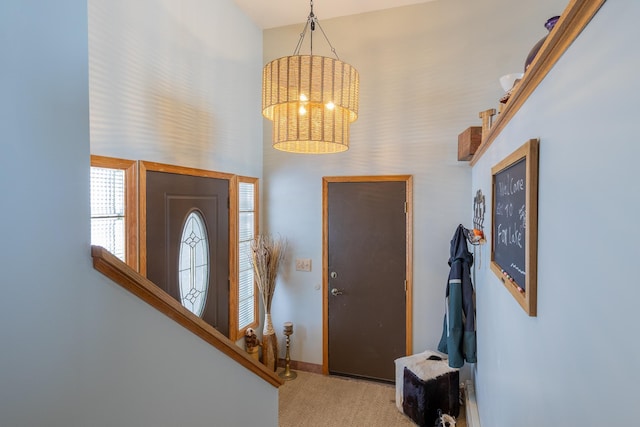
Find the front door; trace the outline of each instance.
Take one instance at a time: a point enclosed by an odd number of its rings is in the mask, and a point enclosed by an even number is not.
[[[357,182],[343,182],[340,178],[332,179],[325,178],[325,239],[327,266],[325,285],[326,317],[325,326],[328,330],[326,336],[328,373],[366,378],[385,381],[393,381],[395,377],[394,359],[407,355],[411,342],[406,338],[410,328],[407,287],[408,255],[408,240],[407,189],[410,182],[410,177],[391,178],[387,182],[384,177],[358,179],[349,177],[343,179]]]
[[[146,170],[146,206],[145,266],[147,278],[153,282],[182,304],[225,335],[229,336],[229,180],[178,173],[150,170]],[[174,167],[175,172],[181,170]]]

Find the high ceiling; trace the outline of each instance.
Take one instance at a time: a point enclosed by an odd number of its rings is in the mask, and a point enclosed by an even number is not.
[[[288,25],[305,23],[310,11],[310,0],[234,0],[239,6],[259,27],[265,29]],[[321,22],[325,19],[357,14],[378,10],[410,5],[435,0],[315,0],[313,3],[314,13]]]

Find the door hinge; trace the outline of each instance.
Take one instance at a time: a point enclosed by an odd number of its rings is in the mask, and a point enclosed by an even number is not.
[[[407,280],[404,280],[404,291],[407,292]]]
[[[406,202],[404,202],[404,213],[406,214],[408,211],[408,203]]]

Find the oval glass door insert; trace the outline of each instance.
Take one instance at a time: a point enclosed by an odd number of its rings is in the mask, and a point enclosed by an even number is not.
[[[183,228],[178,262],[179,266],[178,270],[181,304],[190,311],[201,318],[204,310],[210,275],[209,252],[205,222],[201,214],[194,210],[188,215]]]

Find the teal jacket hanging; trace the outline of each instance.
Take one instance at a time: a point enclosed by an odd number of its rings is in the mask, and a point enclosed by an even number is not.
[[[468,250],[466,236],[467,231],[463,226],[459,225],[451,241],[449,264],[450,270],[446,291],[446,310],[444,318],[443,333],[438,347],[439,351],[448,354],[449,366],[455,368],[461,368],[465,362],[476,363],[475,297],[470,274],[470,269],[473,264],[473,256]]]

